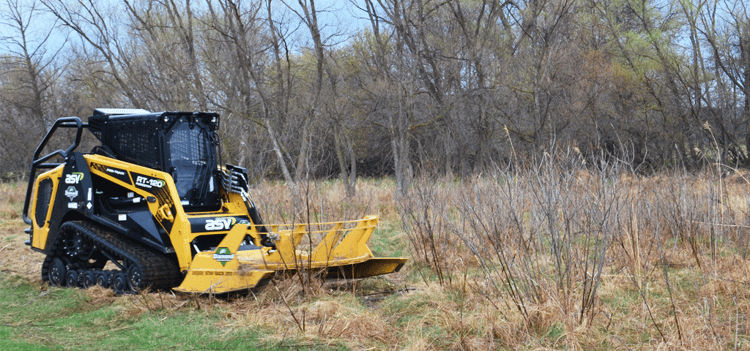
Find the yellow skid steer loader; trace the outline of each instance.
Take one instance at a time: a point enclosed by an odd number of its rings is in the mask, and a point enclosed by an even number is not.
[[[263,284],[277,274],[304,271],[321,273],[323,277],[355,279],[396,272],[405,264],[406,258],[376,258],[366,245],[377,224],[377,217],[369,216],[357,221],[279,225],[265,224],[249,195],[246,169],[232,165],[218,166],[218,114],[197,112],[153,112],[127,109],[96,109],[86,124],[77,117],[60,118],[55,122],[34,153],[23,212],[23,220],[30,225],[28,246],[46,255],[42,265],[42,279],[53,285],[83,287],[99,284],[121,293],[146,289],[171,289],[187,293],[223,293],[247,290]],[[42,151],[58,129],[75,129],[76,135],[72,146],[42,156]],[[89,153],[77,152],[83,129],[87,129],[102,142]]]

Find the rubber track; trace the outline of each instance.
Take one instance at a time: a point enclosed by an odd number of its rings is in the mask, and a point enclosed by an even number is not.
[[[160,254],[144,247],[129,239],[116,234],[89,223],[80,221],[74,221],[63,224],[72,226],[81,233],[92,239],[97,245],[99,249],[107,252],[115,258],[137,266],[141,269],[142,277],[142,287],[149,287],[154,290],[168,290],[180,284],[183,279],[176,262],[168,257],[164,254]]]
[[[59,235],[58,238],[53,242],[52,247],[49,255],[46,255],[42,265],[42,278],[43,282],[49,282],[49,269],[55,257],[62,257],[64,253],[61,243],[62,243],[62,239]]]
[[[45,282],[49,282],[49,274],[48,276],[49,268],[50,266],[54,257],[51,255],[46,255],[43,262],[42,267],[41,276],[42,274],[42,281]]]

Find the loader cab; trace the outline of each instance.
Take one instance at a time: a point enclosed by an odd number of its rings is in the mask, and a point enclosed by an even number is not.
[[[182,204],[186,211],[191,212],[217,210],[221,205],[219,187],[217,151],[218,139],[216,135],[219,124],[219,115],[214,113],[188,112],[167,112],[153,113],[143,110],[130,110],[96,109],[93,116],[89,117],[89,129],[102,143],[101,152],[116,159],[169,173],[174,181]]]

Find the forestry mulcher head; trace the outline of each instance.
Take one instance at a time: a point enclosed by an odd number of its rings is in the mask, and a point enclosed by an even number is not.
[[[355,279],[396,272],[404,265],[406,258],[375,258],[366,244],[377,225],[377,217],[370,216],[358,221],[280,225],[264,224],[249,195],[246,169],[232,165],[218,166],[218,135],[219,116],[213,113],[171,112],[152,113],[144,110],[97,109],[85,124],[77,116],[57,119],[34,153],[23,213],[31,248],[46,255],[42,267],[42,279],[54,285],[87,287],[96,284],[112,288],[118,293],[146,289],[172,289],[188,293],[222,293],[252,289],[279,273],[288,274],[302,271],[320,273],[322,277]],[[74,129],[75,141],[65,150],[60,149],[42,156],[42,151],[58,129]],[[88,129],[102,142],[89,153],[75,151],[80,143],[83,129]]]

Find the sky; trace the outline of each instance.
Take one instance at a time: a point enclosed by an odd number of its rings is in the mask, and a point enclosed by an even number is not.
[[[44,38],[51,32],[46,44],[48,54],[52,54],[64,45],[67,37],[65,28],[52,28],[55,24],[55,19],[50,13],[46,12],[44,6],[37,0],[1,0],[0,5],[0,54],[9,53],[17,50],[17,46],[12,43],[20,38],[18,31],[9,26],[9,19],[8,3],[17,3],[26,13],[36,3],[36,10],[32,19],[34,24],[43,23],[29,28],[29,34],[32,47],[38,46]],[[359,29],[365,27],[368,23],[361,11],[349,1],[323,0],[316,0],[316,8],[319,12],[318,19],[324,38],[325,44],[335,46],[346,42],[351,34],[355,33]],[[305,39],[304,35],[310,36],[304,28],[300,28],[296,31],[302,36],[298,39]],[[99,2],[117,4],[118,0],[98,0]],[[289,4],[298,7],[297,0],[288,0]],[[282,2],[278,0],[277,5],[280,9],[284,6]],[[204,1],[197,1],[193,0],[193,4],[200,4]],[[292,18],[293,14],[288,14],[287,18]]]
[[[20,40],[21,38],[18,32],[11,23],[13,18],[10,18],[9,3],[18,3],[20,9],[24,14],[24,21],[28,20],[29,9],[33,6],[34,2],[29,0],[2,0],[0,3],[0,54],[17,51],[18,49],[14,43]],[[29,41],[35,47],[39,45],[45,37],[49,35],[54,22],[53,18],[50,14],[40,11],[42,6],[40,3],[36,5],[36,9],[31,20],[34,23],[42,23],[42,26],[30,26],[29,31]],[[64,42],[65,38],[59,31],[53,30],[48,40],[51,50],[57,50]]]

